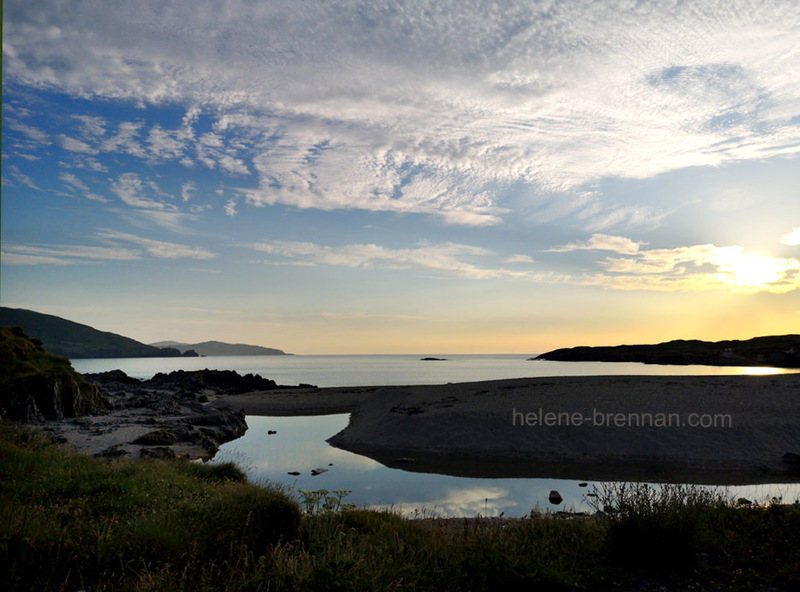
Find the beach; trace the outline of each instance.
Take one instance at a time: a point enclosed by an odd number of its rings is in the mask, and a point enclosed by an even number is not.
[[[387,465],[410,470],[468,476],[523,477],[546,476],[564,478],[689,480],[700,483],[754,483],[780,480],[795,481],[800,477],[785,461],[787,454],[800,454],[800,374],[770,376],[611,376],[532,378],[437,385],[360,387],[280,390],[218,397],[211,406],[257,415],[306,415],[351,412],[349,426],[328,440],[333,446],[371,457]]]

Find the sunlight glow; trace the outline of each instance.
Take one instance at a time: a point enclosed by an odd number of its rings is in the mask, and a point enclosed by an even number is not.
[[[747,291],[754,291],[762,289],[768,285],[781,281],[788,270],[792,268],[791,262],[785,259],[769,257],[757,254],[744,254],[736,253],[720,264],[720,271],[727,275],[726,281]]]

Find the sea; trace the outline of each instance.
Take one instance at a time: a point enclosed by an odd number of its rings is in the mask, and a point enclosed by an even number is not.
[[[473,517],[522,517],[534,512],[594,512],[600,495],[616,484],[576,480],[461,477],[417,472],[400,467],[387,467],[375,460],[329,446],[326,440],[348,426],[349,414],[314,416],[278,417],[247,416],[248,430],[242,438],[224,444],[212,462],[236,462],[255,482],[274,483],[301,499],[309,492],[325,491],[357,506],[385,508],[410,516]],[[284,385],[312,384],[321,387],[370,386],[429,384],[532,377],[610,375],[756,375],[785,373],[789,370],[755,367],[672,366],[631,363],[559,362],[532,360],[535,354],[481,355],[320,355],[234,356],[179,358],[72,359],[73,366],[80,374],[118,369],[135,378],[147,379],[162,371],[206,369],[233,370],[241,374],[256,373]],[[800,499],[800,483],[772,483],[717,488],[724,495],[764,503],[778,499],[788,504]],[[552,492],[556,490],[563,501],[556,504],[550,501]],[[437,357],[439,361],[422,361],[423,357]]]

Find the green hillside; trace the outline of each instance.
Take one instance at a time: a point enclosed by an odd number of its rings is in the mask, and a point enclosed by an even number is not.
[[[56,316],[23,309],[0,307],[0,326],[13,327],[20,327],[29,335],[41,340],[46,350],[54,354],[74,358],[176,357],[181,355],[178,350],[170,348],[160,349],[117,334],[97,330],[89,326],[70,321]]]

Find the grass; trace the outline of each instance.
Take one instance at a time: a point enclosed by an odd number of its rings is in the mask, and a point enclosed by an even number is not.
[[[741,505],[705,489],[677,486],[657,488],[635,483],[602,488],[594,500],[604,517],[563,519],[539,514],[503,525],[494,519],[413,521],[392,513],[355,508],[343,501],[349,491],[303,492],[300,499],[274,486],[249,483],[235,463],[215,465],[181,462],[122,462],[96,459],[59,449],[34,432],[0,421],[0,585],[3,590],[126,591],[217,590],[245,591],[400,590],[418,591],[529,590],[556,591],[661,589],[668,590],[800,590],[800,506],[771,503]]]

